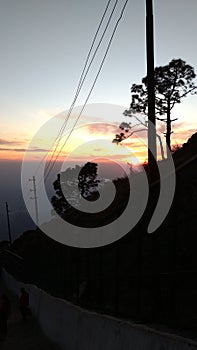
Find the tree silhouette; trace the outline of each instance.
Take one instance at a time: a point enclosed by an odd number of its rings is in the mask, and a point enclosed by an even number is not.
[[[97,176],[97,169],[98,165],[95,163],[89,162],[85,164],[80,171],[78,178],[79,184],[78,182],[78,187],[81,194],[83,198],[85,198],[89,200],[92,200],[95,196],[94,194],[99,192],[97,191],[99,180],[96,180]]]
[[[158,120],[166,123],[166,143],[170,151],[171,149],[171,125],[173,121],[178,119],[171,119],[171,112],[175,105],[176,104],[181,102],[182,98],[187,96],[189,93],[193,94],[197,94],[197,87],[194,82],[194,79],[196,76],[193,68],[181,59],[173,59],[169,64],[155,68],[155,108]],[[147,77],[142,78],[142,84],[138,85],[134,83],[131,88],[131,95],[132,101],[129,109],[122,113],[127,116],[132,116],[136,113],[144,113],[146,116],[148,113],[148,100],[147,81]],[[121,139],[124,139],[123,134]],[[164,115],[166,117],[159,117]]]
[[[54,209],[52,215],[56,213],[63,217],[67,210],[73,206],[78,207],[80,203],[80,196],[90,201],[97,199],[99,195],[98,190],[98,186],[99,180],[97,180],[97,169],[98,165],[95,163],[89,162],[82,166],[77,165],[73,168],[69,168],[65,171],[57,175],[57,179],[54,181],[53,186],[56,194],[51,198],[51,202]]]

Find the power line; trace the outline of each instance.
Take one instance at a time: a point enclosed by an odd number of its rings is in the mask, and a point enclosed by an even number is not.
[[[75,96],[69,110],[67,117],[68,119],[68,115],[70,115],[80,91],[84,81],[84,79],[83,77],[84,73],[86,77],[87,73],[87,71],[86,74],[85,73],[86,68],[92,51],[97,37],[102,24],[109,6],[111,1],[112,0],[109,0],[107,4],[100,22],[96,32],[93,39],[92,43],[87,56],[86,59],[83,70],[80,77],[75,95]],[[100,39],[99,45],[98,45],[96,50],[98,50],[98,49],[100,45],[101,41]],[[114,6],[114,10],[117,4],[117,0]],[[60,134],[62,130],[62,129],[65,126],[62,126],[61,130],[60,128]],[[90,65],[89,63],[88,70],[89,70]],[[108,25],[107,23],[107,25],[106,28]],[[95,56],[95,53],[94,54]],[[92,60],[91,61],[92,63]],[[59,138],[59,135],[58,136]]]
[[[96,48],[90,63],[88,64],[88,62],[98,35],[101,27],[104,20],[110,4],[112,0],[108,0],[104,11],[93,39],[92,43],[85,61],[84,67],[80,76],[80,77],[75,95],[68,112],[64,122],[55,140],[52,144],[50,149],[51,149],[57,140],[57,142],[55,148],[47,165],[46,170],[47,172],[58,146],[61,139],[63,133],[65,129],[69,118],[71,114],[74,107],[76,101],[85,81],[87,75],[98,50],[101,44],[107,29],[110,23],[113,14],[119,0],[116,0],[106,25],[104,31]],[[49,154],[50,150],[43,157],[35,171],[34,175],[36,175],[42,163],[47,157]],[[42,182],[41,178],[37,186]]]
[[[83,70],[80,77],[76,93],[65,120],[61,128],[55,141],[56,142],[57,140],[57,143],[51,157],[47,167],[46,170],[47,172],[49,166],[52,161],[59,144],[64,131],[66,127],[68,121],[73,109],[78,97],[81,90],[83,86],[89,71],[98,51],[99,48],[103,40],[110,23],[112,19],[112,17],[116,7],[119,0],[116,0],[109,17],[104,30],[99,41],[89,64],[88,66],[88,62],[95,43],[97,37],[103,21],[109,6],[111,0],[107,2],[107,4],[103,15],[100,22],[97,30],[93,39],[93,41],[90,49],[87,56]],[[86,69],[87,66],[87,71]]]
[[[104,56],[102,60],[98,71],[91,88],[86,99],[84,104],[75,122],[64,143],[58,152],[58,153],[55,158],[55,159],[50,167],[47,168],[49,169],[46,175],[46,179],[48,177],[54,166],[62,150],[65,146],[75,127],[82,114],[89,99],[96,83],[97,81],[103,66],[109,50],[110,48],[115,34],[120,21],[121,20],[125,10],[128,0],[126,0],[124,4],[119,17],[116,23],[109,42],[106,49]]]
[[[115,33],[120,20],[121,20],[123,14],[128,0],[124,4],[120,16],[117,21],[112,34],[108,45],[103,59],[100,66],[99,70],[95,78],[92,86],[80,113],[64,144],[61,148],[52,164],[52,161],[61,139],[63,133],[66,127],[67,123],[79,94],[84,83],[93,61],[100,46],[102,42],[107,29],[109,25],[118,2],[118,0],[116,0],[109,17],[105,27],[104,31],[101,36],[90,62],[89,60],[99,32],[105,17],[110,4],[111,0],[109,0],[106,5],[105,9],[94,37],[90,48],[80,77],[75,95],[66,118],[56,138],[57,143],[50,160],[46,168],[46,177],[47,179],[54,166],[56,162],[59,155],[66,144],[76,125],[88,101],[93,90],[102,68],[110,47]],[[49,153],[42,158],[42,159],[35,172],[36,174],[39,169],[42,163]],[[38,183],[37,186],[42,182],[42,178]],[[23,202],[22,206],[23,208],[24,204]],[[89,61],[89,66],[88,64]]]
[[[90,68],[93,61],[95,57],[97,51],[100,46],[106,31],[109,25],[112,16],[118,1],[119,0],[116,0],[116,1],[109,19],[108,20],[105,29],[104,33],[103,33],[95,51],[93,57],[88,65],[88,62],[94,46],[101,27],[104,20],[110,4],[112,0],[108,0],[102,16],[95,34],[94,36],[88,53],[84,64],[84,67],[80,76],[75,95],[68,112],[64,122],[55,140],[52,144],[51,149],[57,140],[58,141],[49,162],[49,165],[52,160],[61,139],[61,137],[66,127],[67,123],[68,120],[71,114],[74,107],[76,101],[83,85]],[[36,175],[42,163],[46,158],[48,155],[50,151],[44,155],[35,171],[34,176]],[[19,200],[19,205],[23,200],[23,194],[21,193]],[[23,208],[25,203],[21,203],[21,207]],[[89,66],[88,67],[86,73],[85,72],[87,65]],[[25,188],[26,190],[28,183],[28,180]],[[42,180],[40,180],[38,184],[39,185],[40,184]],[[48,169],[48,164],[46,169],[47,171]]]

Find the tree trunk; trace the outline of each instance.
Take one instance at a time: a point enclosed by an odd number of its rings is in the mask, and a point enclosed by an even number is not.
[[[170,99],[168,99],[167,114],[167,123],[166,138],[167,158],[171,153],[171,120],[170,115],[171,117],[170,104]]]

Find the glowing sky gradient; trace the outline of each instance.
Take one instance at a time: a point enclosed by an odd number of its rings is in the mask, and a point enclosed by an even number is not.
[[[26,229],[33,227],[21,202],[21,173],[20,164],[25,152],[31,168],[33,161],[37,164],[51,146],[55,133],[61,126],[66,112],[72,103],[83,66],[95,32],[108,0],[7,0],[1,1],[0,22],[0,40],[1,44],[0,63],[0,116],[1,126],[0,131],[0,159],[1,179],[0,186],[1,238],[7,238],[7,228],[5,202],[9,202],[12,229],[14,238]],[[119,124],[123,121],[122,112],[130,105],[130,88],[133,83],[139,83],[146,74],[145,20],[145,0],[129,0],[126,11],[116,34],[100,76],[90,98],[88,106],[80,119],[81,126],[75,131],[62,156],[72,155],[73,166],[78,162],[84,162],[98,156],[106,156],[115,162],[128,163],[136,163],[127,150],[131,150],[141,162],[147,159],[146,148],[141,141],[145,139],[145,134],[137,134],[124,142],[122,148],[112,144],[113,149],[102,150],[96,146],[94,155],[79,151],[77,155],[72,154],[79,144],[99,139],[113,139]],[[195,46],[197,26],[197,0],[154,0],[155,42],[155,66],[165,65],[174,58],[181,58],[194,67],[197,74],[197,51]],[[173,109],[172,118],[180,118],[173,125],[172,142],[183,144],[196,130],[197,96],[190,96]],[[110,30],[80,94],[76,106],[83,105],[97,71],[115,22],[124,1],[120,0]],[[49,130],[33,144],[33,149],[26,151],[29,143],[34,135],[52,119],[57,116],[53,131]],[[80,108],[76,108],[68,125],[68,130],[78,115]],[[164,125],[158,122],[157,129],[159,133],[164,133]],[[56,168],[49,179],[50,185],[56,179]],[[26,194],[30,198],[31,184],[27,181]],[[118,175],[113,169],[108,167],[110,177]],[[30,199],[30,205],[35,205]],[[34,174],[30,171],[30,178]]]
[[[83,1],[75,0],[71,1],[65,0],[50,1],[40,0],[29,1],[23,0],[7,0],[2,3],[0,14],[1,59],[0,73],[1,77],[0,94],[0,118],[1,122],[0,145],[0,159],[9,161],[22,159],[28,143],[39,128],[55,115],[69,108],[75,93],[78,80],[92,39],[106,4],[105,0]],[[83,114],[82,122],[99,122],[117,124],[122,121],[122,113],[130,104],[130,88],[133,82],[139,83],[146,72],[145,29],[145,0],[130,0],[124,17],[119,27],[101,74],[89,102],[93,104],[110,104],[103,114],[95,110],[95,105]],[[154,0],[155,24],[155,66],[167,64],[172,58],[181,58],[194,67],[197,73],[197,52],[195,44],[197,0]],[[173,110],[172,117],[179,118],[178,122],[174,123],[174,133],[172,137],[173,143],[184,143],[196,130],[196,120],[197,96],[192,96],[187,98]],[[94,130],[84,129],[80,135],[81,140],[89,140],[90,136],[96,138],[102,137],[113,138],[115,129],[106,127],[103,131],[96,128]],[[78,100],[77,105],[83,104],[97,70],[99,60],[105,52],[102,48]],[[140,145],[137,137],[124,143],[135,150],[141,162],[146,159],[146,152]],[[46,149],[42,144],[42,140],[29,155],[29,159],[36,160],[39,152]],[[65,151],[69,153],[77,144],[73,136],[70,148]],[[123,3],[119,2],[113,23],[114,24]],[[114,148],[113,158],[121,157],[118,148]],[[119,112],[114,114],[113,104],[120,106]],[[158,123],[158,130],[164,131],[163,125]],[[79,153],[80,159],[86,156]],[[77,115],[76,110],[71,120]],[[133,159],[124,158],[129,162]]]

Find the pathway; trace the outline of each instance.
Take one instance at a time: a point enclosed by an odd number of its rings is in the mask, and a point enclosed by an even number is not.
[[[15,296],[5,289],[0,279],[0,294],[5,293],[9,298],[11,302],[11,306],[12,310],[10,317],[8,321],[8,331],[6,339],[4,341],[0,341],[0,350],[12,350],[16,349],[25,350],[60,350],[60,347],[52,342],[44,335],[39,326],[36,320],[31,316],[25,324],[21,318],[21,316],[18,307],[18,301],[17,296]]]

